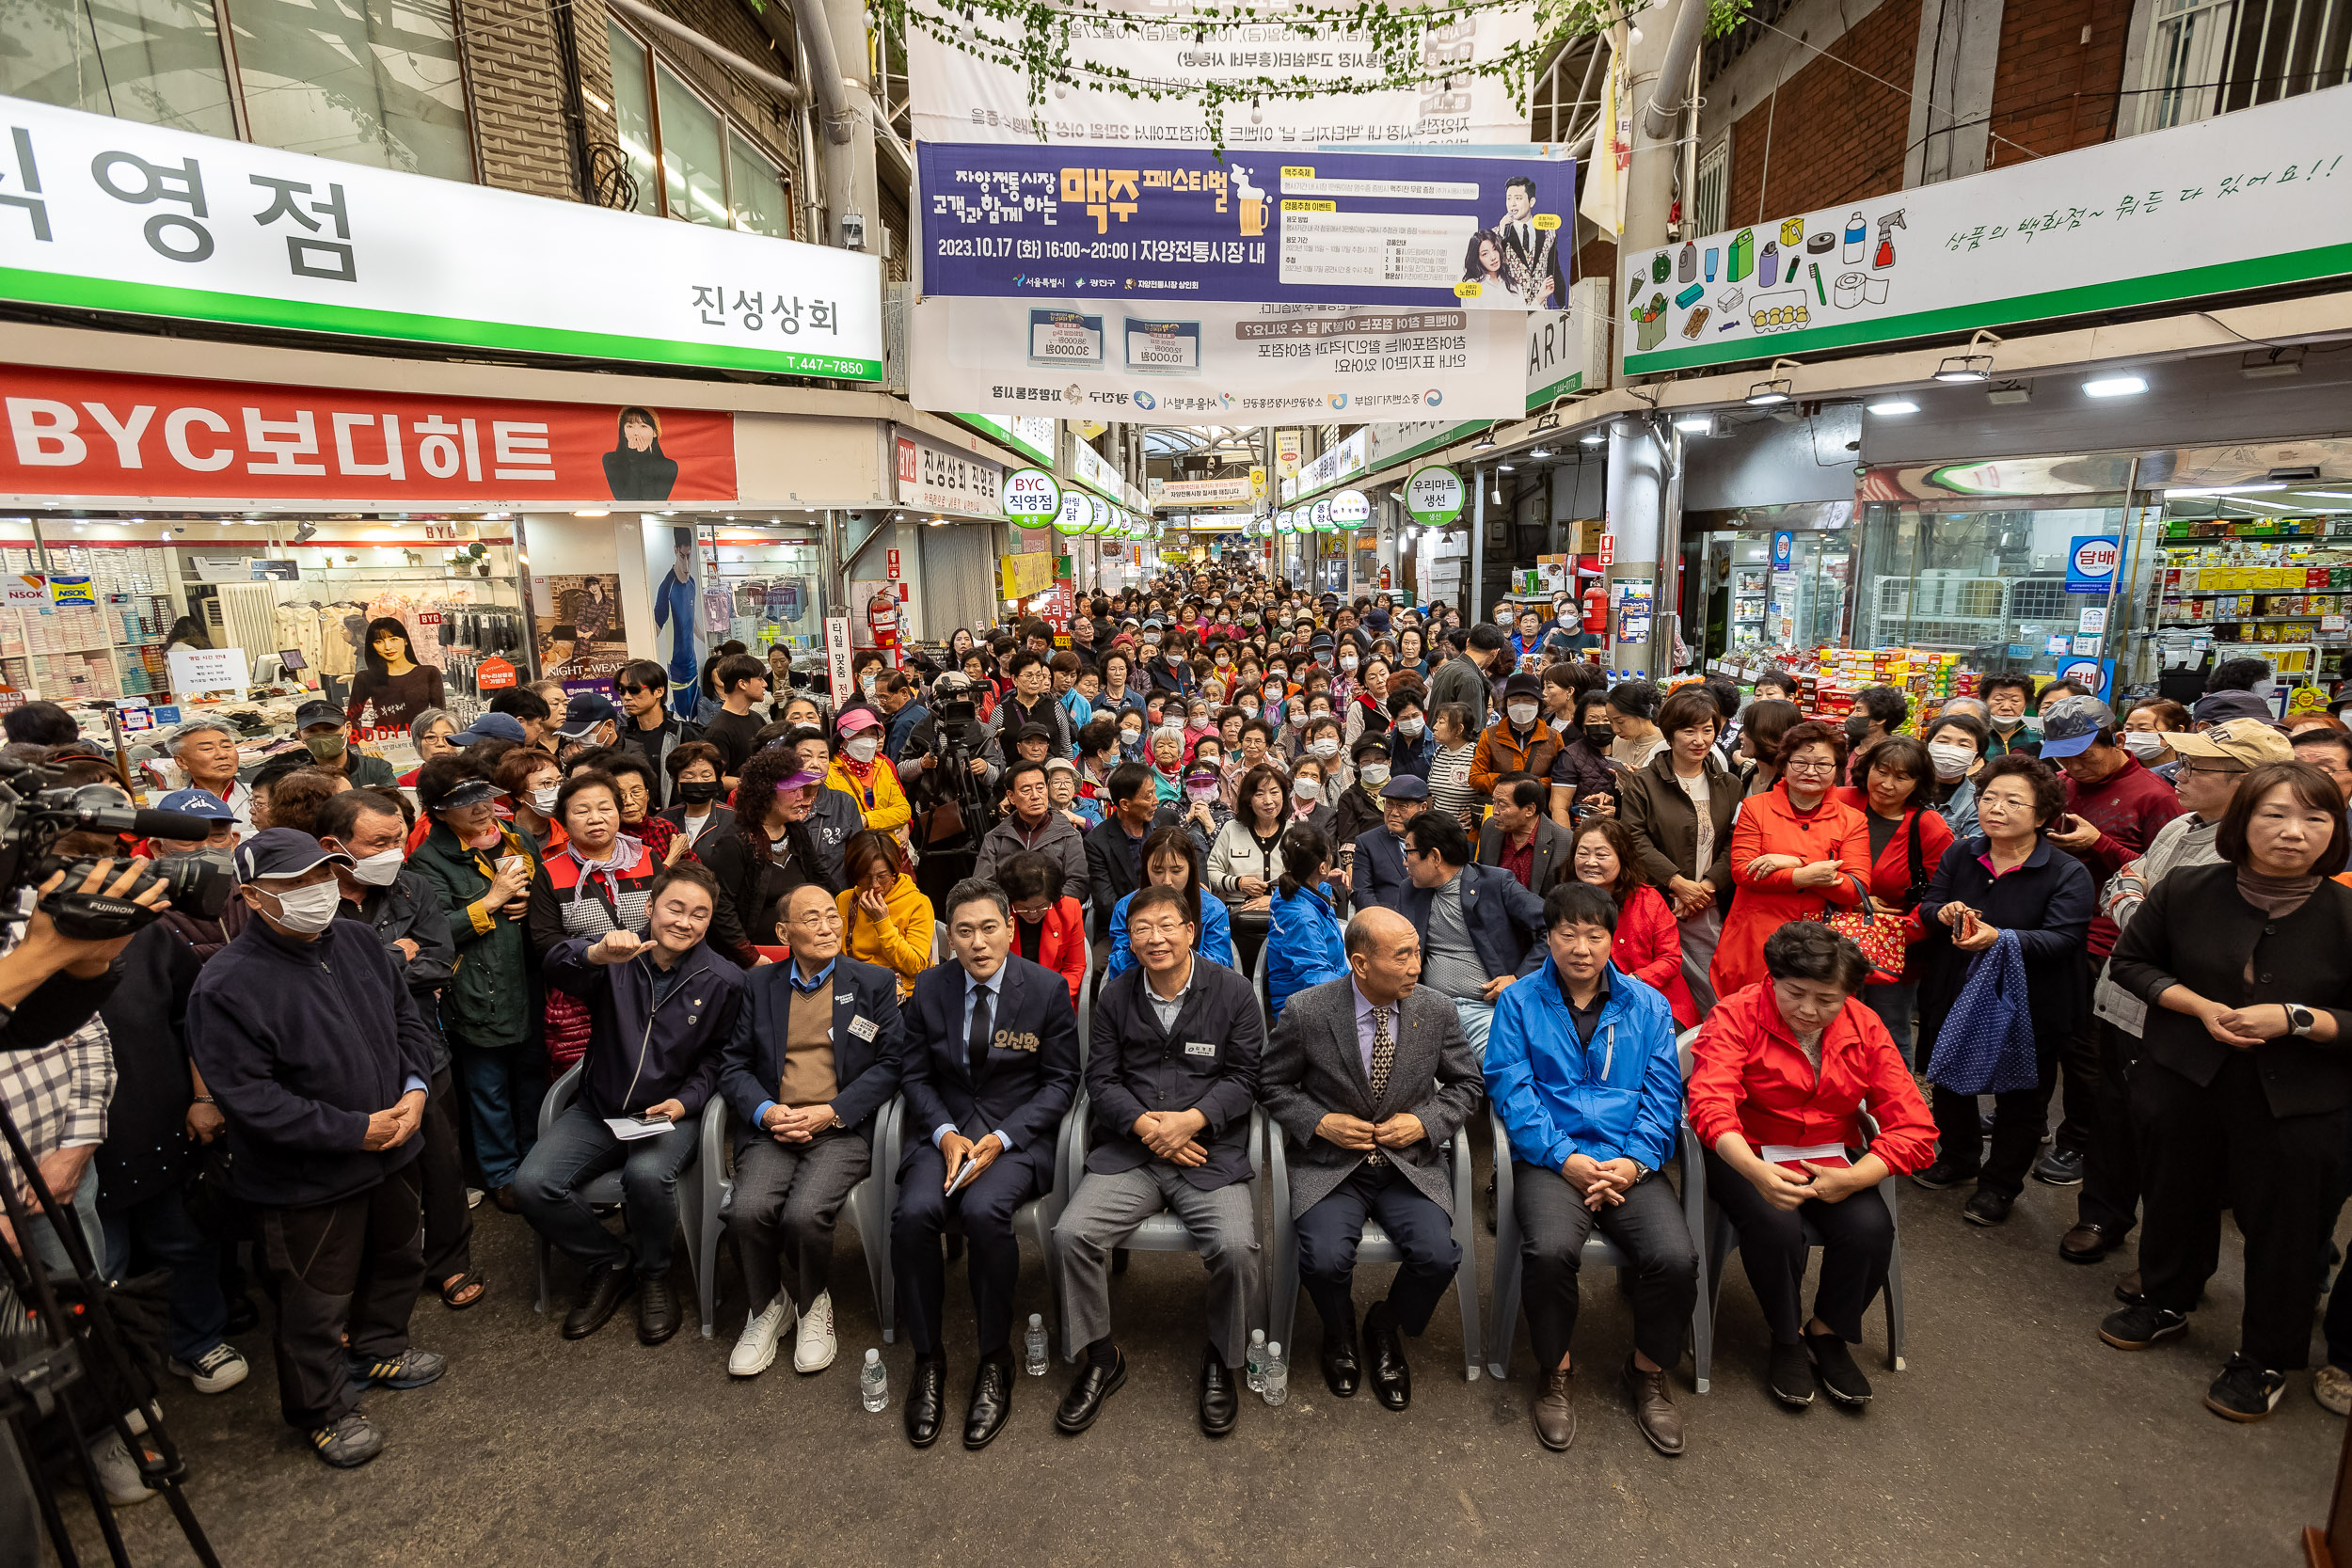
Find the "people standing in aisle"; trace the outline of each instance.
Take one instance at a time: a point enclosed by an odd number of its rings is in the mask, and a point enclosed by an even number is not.
[[[1048,755],[1071,757],[1078,726],[1069,711],[1052,697],[1050,666],[1043,657],[1026,651],[1014,654],[1005,666],[1012,683],[1012,690],[998,705],[987,724],[988,746],[995,762],[1004,768],[1016,759],[1011,743],[1023,728],[1035,723],[1046,732]]]
[[[1729,865],[1737,891],[1709,968],[1709,988],[1721,999],[1764,978],[1763,948],[1770,934],[1788,922],[1818,919],[1827,905],[1845,910],[1858,905],[1870,862],[1867,828],[1859,812],[1834,799],[1833,788],[1847,749],[1842,732],[1816,720],[1793,725],[1781,738],[1776,757],[1777,783],[1766,793],[1747,797],[1733,826]]]
[[[1473,795],[1493,796],[1501,778],[1521,772],[1540,779],[1549,776],[1558,757],[1561,740],[1541,717],[1542,682],[1534,675],[1524,671],[1511,674],[1503,685],[1502,721],[1486,726],[1476,738],[1469,781]]]
[[[753,709],[768,701],[768,669],[759,661],[743,653],[723,657],[713,671],[713,678],[721,696],[721,711],[703,721],[702,738],[718,747],[723,759],[723,780],[730,790],[736,788],[742,771],[757,748],[757,734],[769,721]]]
[[[1469,710],[1467,721],[1460,726],[1466,742],[1485,728],[1491,694],[1489,673],[1502,656],[1506,640],[1502,629],[1484,623],[1472,628],[1458,652],[1431,676],[1428,688],[1428,708],[1442,719],[1444,706],[1456,704]]]
[[[1994,735],[1985,755],[1992,758],[2017,750],[2031,755],[2039,754],[2041,736],[2039,726],[2028,717],[2027,710],[2035,695],[2032,677],[2016,674],[1994,674],[1980,681],[1978,693],[1988,709],[1988,723]]]
[[[912,818],[912,809],[899,784],[895,766],[882,756],[884,727],[872,709],[857,708],[845,713],[839,722],[840,748],[830,763],[828,785],[856,800],[866,828],[893,832],[903,829]]]
[[[1915,944],[1926,933],[1913,916],[1955,837],[1931,802],[1933,767],[1924,746],[1909,736],[1882,736],[1851,772],[1859,773],[1854,785],[1840,792],[1840,798],[1864,815],[1873,862],[1865,878],[1878,914],[1903,917],[1903,941]],[[1918,972],[1907,962],[1898,979],[1866,985],[1865,1000],[1886,1027],[1907,1063],[1914,1061],[1912,1022],[1920,990]]]
[[[1470,788],[1470,774],[1474,759],[1477,732],[1476,710],[1467,704],[1448,703],[1433,707],[1434,750],[1425,782],[1431,809],[1470,830],[1478,821],[1478,795]]]
[[[1646,761],[1624,773],[1617,810],[1639,853],[1641,873],[1664,895],[1678,925],[1684,984],[1701,1012],[1712,1006],[1716,993],[1708,976],[1735,890],[1730,860],[1733,823],[1740,802],[1740,782],[1725,764],[1717,743],[1723,721],[1718,702],[1702,688],[1685,687],[1669,695],[1658,707],[1656,728],[1667,743]]]
[[[712,919],[711,944],[742,969],[755,968],[759,959],[752,935],[771,929],[777,901],[795,886],[814,882],[834,895],[841,891],[814,841],[809,817],[824,786],[822,773],[805,764],[788,746],[762,750],[745,765],[737,794],[737,817],[732,832],[713,835],[701,858],[716,880],[719,899]]]
[[[646,760],[658,787],[657,809],[665,809],[675,802],[670,759],[680,747],[704,740],[701,728],[673,714],[668,704],[668,677],[661,666],[648,658],[628,662],[615,677],[614,689],[627,721],[619,727],[618,744],[637,752]]]
[[[1975,776],[1984,763],[1992,734],[1984,720],[1972,713],[1941,712],[1924,733],[1933,780],[1927,796],[1956,838],[1970,838],[1978,833]]]
[[[295,733],[311,757],[307,767],[331,775],[347,778],[354,787],[393,786],[396,779],[390,764],[380,757],[351,751],[348,721],[342,709],[324,701],[310,701],[297,707],[294,719]]]
[[[1009,856],[1029,850],[1048,855],[1059,867],[1062,884],[1053,891],[1056,897],[1068,896],[1085,903],[1091,892],[1086,838],[1066,816],[1051,808],[1045,765],[1041,761],[1015,760],[1004,773],[1006,813],[983,837],[974,875],[982,879],[991,879],[996,866]]]
[[[1608,752],[1609,759],[1629,771],[1645,767],[1658,753],[1667,749],[1668,742],[1657,721],[1662,701],[1657,687],[1645,680],[1628,680],[1612,687],[1606,694],[1607,717],[1613,737]]]
[[[556,803],[564,780],[564,771],[551,754],[531,746],[517,746],[498,759],[491,775],[500,793],[507,799],[515,830],[528,841],[539,858],[560,851],[565,843],[564,831],[557,817]]]

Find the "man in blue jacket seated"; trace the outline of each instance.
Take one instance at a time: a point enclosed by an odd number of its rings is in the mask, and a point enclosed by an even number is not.
[[[772,1363],[781,1332],[798,1310],[794,1370],[813,1374],[833,1364],[837,1350],[828,1284],[836,1218],[853,1188],[869,1174],[877,1114],[898,1090],[902,1032],[894,972],[842,956],[844,922],[834,898],[820,884],[803,883],[781,899],[777,933],[791,951],[790,962],[757,967],[745,977],[743,1002],[723,1060],[718,1088],[735,1114],[735,1185],[726,1226],[736,1241],[753,1308],[727,1367],[736,1377],[755,1376]]]
[[[572,938],[548,950],[541,970],[548,984],[580,998],[592,1010],[592,1034],[580,1068],[579,1093],[525,1159],[515,1180],[515,1196],[528,1222],[548,1242],[589,1265],[577,1303],[562,1325],[565,1338],[581,1338],[601,1327],[633,1290],[638,1299],[638,1337],[646,1345],[666,1341],[677,1329],[680,1316],[668,1278],[677,1224],[677,1183],[697,1150],[700,1116],[717,1083],[722,1048],[734,1033],[744,973],[705,942],[716,899],[716,881],[699,863],[682,862],[657,876],[650,890],[646,938],[620,928],[596,939]],[[628,1242],[609,1233],[578,1189],[616,1167],[621,1173]]]
[[[1615,969],[1610,959],[1618,911],[1606,890],[1593,884],[1557,884],[1544,902],[1548,955],[1526,982],[1510,987],[1496,1005],[1485,1067],[1488,1094],[1509,1137],[1525,1275],[1522,1299],[1544,1386],[1532,1415],[1540,1442],[1557,1451],[1570,1447],[1577,1426],[1570,1386],[1570,1342],[1578,1315],[1581,1252],[1595,1226],[1630,1259],[1636,1349],[1621,1373],[1639,1430],[1654,1448],[1670,1457],[1684,1451],[1682,1422],[1668,1390],[1664,1369],[1678,1361],[1696,1298],[1696,1257],[1679,1201],[1660,1170],[1675,1150],[1683,1096],[1672,1014],[1661,992]]]
[[[903,1012],[907,1034],[902,1070],[906,1122],[891,1241],[901,1307],[916,1359],[904,1414],[912,1446],[926,1449],[938,1439],[944,1417],[946,1371],[941,1327],[946,1278],[941,1242],[951,1209],[963,1219],[979,1358],[963,1433],[964,1447],[976,1450],[993,1441],[1009,1414],[1013,1365],[1009,1348],[1021,1252],[1011,1221],[1022,1205],[1052,1187],[1061,1121],[1075,1097],[1080,1066],[1075,1019],[1068,985],[1060,974],[1012,953],[1010,899],[995,883],[967,878],[950,889],[944,907],[953,961],[935,965],[918,979]]]
[[[358,1408],[359,1391],[372,1385],[405,1390],[435,1381],[446,1369],[445,1357],[409,1346],[409,1319],[423,1275],[419,1152],[434,1047],[400,972],[368,924],[335,918],[343,895],[336,873],[355,863],[294,829],[258,832],[234,852],[240,895],[254,918],[206,965],[190,992],[186,1026],[190,1053],[226,1121],[235,1194],[258,1210],[260,1261],[276,1277],[278,1307],[274,1345],[283,1416],[330,1465],[355,1467],[380,1453],[384,1438]]]

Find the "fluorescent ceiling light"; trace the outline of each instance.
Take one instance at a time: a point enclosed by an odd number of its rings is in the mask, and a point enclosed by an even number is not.
[[[1586,446],[1598,446],[1604,444],[1608,438],[1606,429],[1597,427],[1586,432],[1581,438],[1581,443]]]
[[[1945,358],[1931,378],[1939,383],[1953,384],[1980,383],[1989,380],[1993,363],[1992,356],[1961,356]]]
[[[2136,375],[2125,374],[2100,378],[2085,382],[2082,387],[2085,395],[2101,398],[2137,395],[2148,389],[2145,378]]]
[[[1676,429],[1688,433],[1705,433],[1712,428],[1712,416],[1701,413],[1677,417],[1674,422]]]
[[[1743,401],[1746,405],[1759,407],[1774,405],[1789,402],[1791,382],[1784,378],[1760,382],[1753,385]]]
[[[1867,404],[1867,412],[1879,416],[1896,416],[1912,414],[1918,411],[1918,404],[1907,399],[1889,399]]]
[[[2279,492],[2286,491],[2289,487],[2284,482],[2265,482],[2235,485],[2190,487],[2166,487],[2167,498],[2183,497],[2213,497]]]
[[[2352,499],[2352,491],[2326,490],[2306,490],[2299,493],[2307,496],[2332,499]]]

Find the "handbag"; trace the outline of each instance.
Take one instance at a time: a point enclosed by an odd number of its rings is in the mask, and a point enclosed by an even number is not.
[[[2008,1092],[2034,1087],[2039,1082],[2039,1063],[2021,944],[2014,932],[2003,931],[1992,947],[1975,958],[1966,981],[1939,1032],[1926,1074],[1928,1082],[1963,1095]]]
[[[1902,978],[1908,944],[1904,915],[1880,910],[1860,878],[1849,873],[1846,878],[1854,883],[1861,899],[1857,910],[1844,910],[1826,904],[1820,922],[1854,942],[1873,967],[1867,983],[1893,984]]]

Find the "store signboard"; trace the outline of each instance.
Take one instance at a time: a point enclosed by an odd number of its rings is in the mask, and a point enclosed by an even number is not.
[[[1527,312],[1447,308],[1162,302],[1149,309],[1098,301],[1086,311],[1102,328],[1077,339],[1054,339],[1057,353],[1048,359],[1033,353],[1032,318],[1073,313],[1074,303],[936,295],[913,304],[911,399],[917,407],[944,412],[976,407],[996,416],[1053,410],[1073,420],[1084,414],[1145,425],[1261,424],[1279,418],[1354,420],[1422,419],[1439,408],[1463,420],[1518,419],[1526,409],[1519,369]],[[1173,313],[1198,333],[1198,361],[1173,365],[1156,355]]]
[[[899,505],[934,514],[993,518],[1001,516],[1005,470],[998,465],[972,453],[943,447],[900,427],[895,437],[897,493]]]
[[[1252,483],[1247,476],[1218,479],[1168,481],[1162,486],[1157,499],[1163,505],[1205,506],[1247,502],[1253,499]]]
[[[97,609],[98,601],[92,578],[87,575],[67,575],[52,574],[47,580],[51,603],[59,608],[81,607]]]
[[[1629,375],[1971,331],[2300,283],[2352,272],[2352,86],[2339,86],[2187,124],[1664,246],[1623,251],[1625,292],[1618,308]]]
[[[1171,0],[1146,0],[1115,8],[1040,8],[1068,63],[1056,70],[1050,91],[1025,70],[1020,24],[985,13],[976,18],[945,0],[912,0],[906,34],[915,140],[950,142],[1154,144],[1202,147],[1296,149],[1323,142],[1486,144],[1525,142],[1529,117],[1509,78],[1483,73],[1430,88],[1366,89],[1364,79],[1394,46],[1369,24],[1351,31],[1328,11],[1289,22],[1252,7],[1220,17]],[[1427,32],[1423,45],[1433,61],[1486,63],[1535,45],[1534,7],[1506,3],[1458,9]],[[1311,89],[1247,105],[1229,94],[1214,130],[1206,108],[1210,87],[1262,73],[1279,75]],[[1146,96],[1089,85],[1121,78],[1165,86]]]
[[[1409,477],[1406,488],[1406,509],[1416,524],[1427,527],[1442,527],[1460,515],[1465,501],[1465,488],[1459,475],[1452,467],[1431,465],[1417,470]]]
[[[829,616],[823,621],[829,695],[836,706],[855,697],[857,690],[851,670],[852,654],[850,619],[846,616]]]
[[[880,257],[328,159],[13,99],[0,103],[0,166],[8,168],[8,206],[0,212],[0,298],[29,304],[474,348],[879,382],[884,379]]]
[[[249,665],[243,649],[199,649],[183,646],[167,650],[166,657],[172,690],[183,701],[205,692],[243,689],[247,685]]]
[[[1004,443],[1017,451],[1050,466],[1056,461],[1055,447],[1058,421],[1051,418],[1020,417],[1003,418],[986,414],[958,413],[952,417]]]
[[[1572,237],[1575,166],[1569,159],[1450,156],[1440,162],[1407,154],[1298,149],[1260,156],[1236,149],[1125,146],[1115,150],[921,140],[916,147],[923,293],[990,297],[1375,304],[1518,310],[1566,307],[1565,238]],[[1198,324],[1150,323],[1164,331],[1146,352],[1182,369],[1197,361]]]
[[[2076,682],[2089,689],[2092,696],[2104,702],[2110,697],[2115,662],[2112,658],[2076,657],[2059,664],[2057,678]]]
[[[550,509],[736,498],[733,419],[727,413],[608,404],[559,404],[107,374],[34,367],[9,367],[0,393],[7,427],[0,438],[0,493],[15,503],[59,498],[207,501],[230,507],[274,500],[345,499],[361,503]]]
[[[0,582],[0,600],[8,609],[33,610],[49,602],[46,578],[39,574],[11,574]]]
[[[1372,427],[1357,430],[1343,440],[1330,447],[1302,467],[1295,481],[1285,484],[1282,497],[1286,501],[1327,487],[1364,469],[1370,461]]]
[[[2075,536],[2071,539],[2066,576],[2066,591],[2070,594],[2108,594],[2114,586],[2121,557],[2121,544],[2114,536]]]

